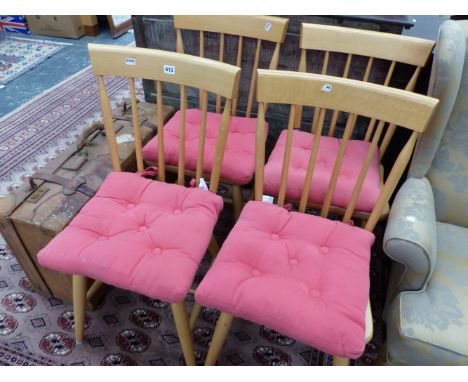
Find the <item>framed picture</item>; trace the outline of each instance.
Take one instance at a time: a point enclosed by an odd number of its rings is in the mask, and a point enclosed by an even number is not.
[[[128,30],[132,28],[132,24],[131,17],[130,15],[108,15],[107,18],[113,38],[116,38],[127,32]]]

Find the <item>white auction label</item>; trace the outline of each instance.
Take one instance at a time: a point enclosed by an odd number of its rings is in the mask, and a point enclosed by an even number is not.
[[[175,75],[175,73],[176,69],[174,65],[164,65],[164,66],[163,70],[165,74],[174,75]]]
[[[269,21],[268,23],[266,23],[264,27],[265,31],[267,31],[267,32],[271,29],[272,25]]]
[[[127,57],[125,60],[126,65],[136,65],[136,59],[132,57]]]
[[[325,84],[322,88],[321,90],[325,92],[331,92],[332,90],[332,85],[330,84]]]

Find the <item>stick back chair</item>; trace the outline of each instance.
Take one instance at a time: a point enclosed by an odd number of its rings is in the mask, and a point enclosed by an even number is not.
[[[254,105],[256,76],[256,71],[260,64],[260,58],[266,47],[264,42],[274,43],[274,50],[269,63],[269,69],[277,69],[281,44],[284,40],[288,23],[288,19],[276,17],[262,16],[174,16],[174,23],[177,35],[177,52],[184,53],[184,45],[181,30],[199,31],[199,56],[203,57],[209,52],[205,50],[205,41],[211,42],[219,34],[219,46],[218,59],[221,63],[226,60],[225,56],[227,36],[237,37],[237,52],[234,64],[241,68],[244,74],[252,66],[250,79],[247,74],[243,76],[243,83],[248,83],[248,91],[245,114],[239,116],[238,101],[239,97],[245,94],[239,94],[233,99],[231,110],[232,114],[231,123],[223,166],[221,172],[222,183],[231,185],[232,191],[232,199],[225,198],[225,201],[233,203],[234,216],[237,220],[243,205],[242,185],[246,185],[253,179],[255,163],[255,131],[256,119],[251,117]],[[217,94],[216,99],[215,111],[207,114],[207,123],[208,134],[211,139],[207,140],[205,148],[205,160],[204,176],[209,178],[208,174],[211,170],[213,147],[217,133],[216,128],[222,104],[222,96]],[[188,136],[187,143],[186,172],[188,176],[193,176],[198,144],[196,136]],[[177,133],[176,128],[179,115],[178,112],[167,125],[169,139],[166,149],[170,154],[176,152]],[[144,160],[150,164],[157,164],[157,137],[146,145],[144,149]],[[186,117],[194,130],[198,129],[202,122],[199,109],[188,109]],[[247,43],[246,39],[256,39],[255,55],[247,56],[245,48]],[[169,171],[177,172],[178,158],[174,155],[170,155],[170,160],[166,167]],[[200,92],[199,99],[199,107],[203,108],[208,101]]]
[[[198,304],[221,311],[206,359],[208,365],[214,365],[221,351],[234,316],[261,324],[304,343],[333,355],[335,364],[347,364],[349,358],[359,358],[372,335],[372,318],[369,300],[369,263],[374,236],[372,232],[385,206],[408,162],[419,134],[424,131],[438,100],[405,91],[359,81],[321,75],[282,71],[259,70],[257,96],[259,103],[256,149],[255,200],[247,203],[240,217],[221,248],[213,264],[196,290],[195,297]],[[348,204],[343,222],[328,219],[329,203],[323,205],[321,217],[305,213],[308,192],[317,162],[320,134],[316,134],[310,153],[299,210],[295,212],[284,208],[287,177],[290,163],[296,105],[312,106],[349,113],[347,131],[349,136],[358,114],[388,122],[411,131],[411,136],[397,157],[364,229],[345,223],[353,211],[362,188],[358,187]],[[264,189],[265,130],[265,107],[266,103],[290,105],[287,141],[280,178],[280,190],[277,205],[262,201]],[[340,143],[338,162],[342,161],[349,139],[343,139]],[[368,158],[379,148],[373,139],[368,148]],[[338,166],[332,175],[335,180],[339,170]],[[368,159],[361,167],[365,169],[369,164]]]
[[[118,287],[134,291],[149,297],[170,302],[186,364],[193,365],[195,361],[188,316],[184,301],[193,281],[197,268],[209,245],[213,229],[223,205],[222,198],[216,194],[229,124],[232,101],[237,92],[240,74],[240,69],[234,66],[207,59],[171,52],[139,48],[89,44],[89,51],[93,70],[97,77],[103,117],[114,172],[108,176],[96,194],[65,229],[38,254],[40,265],[73,275],[73,299],[76,342],[82,342],[84,334],[87,277]],[[135,78],[144,78],[156,81],[159,96],[157,100],[158,134],[163,137],[163,102],[161,88],[163,82],[175,83],[181,86],[179,168],[177,184],[165,183],[164,139],[159,140],[158,180],[145,179],[138,116],[136,105]],[[209,192],[196,187],[184,188],[184,146],[186,101],[185,86],[197,87],[205,95],[209,92],[227,97],[219,127],[219,132]],[[134,133],[138,173],[121,172],[119,157],[119,142],[122,138],[116,137],[104,76],[128,77],[132,105]],[[202,149],[197,159],[197,184],[200,179],[204,159]],[[199,141],[202,148],[205,140],[203,125],[200,131]],[[201,112],[206,121],[206,108]]]
[[[377,65],[382,69],[388,68],[382,86],[389,86],[395,78],[395,69],[398,63],[416,67],[404,90],[413,91],[422,69],[425,65],[435,45],[434,41],[386,33],[351,28],[304,23],[301,27],[301,37],[300,42],[301,54],[298,72],[306,72],[312,61],[319,65],[323,55],[321,73],[328,76],[332,71],[336,76],[336,70],[331,70],[329,63],[333,61],[337,54],[346,55],[345,65],[341,74],[342,78],[347,78],[352,74],[363,72],[363,63],[367,62],[363,76],[360,80],[368,83],[372,78],[371,74]],[[290,176],[294,179],[287,184],[286,197],[290,202],[298,203],[306,167],[306,159],[309,153],[302,146],[304,140],[308,142],[320,130],[324,135],[319,152],[319,170],[314,181],[322,183],[314,192],[312,187],[308,200],[309,207],[320,208],[332,198],[332,211],[341,214],[347,201],[325,191],[336,161],[338,142],[336,138],[344,139],[343,129],[337,129],[337,121],[347,119],[338,111],[323,113],[319,107],[314,107],[313,117],[311,127],[307,128],[310,133],[303,131],[294,132],[292,155],[292,161],[298,166],[291,168]],[[279,191],[279,183],[274,181],[282,166],[282,159],[287,131],[283,131],[271,155],[265,171],[265,186],[267,194],[277,196]],[[370,120],[360,119],[354,133],[349,139],[359,139],[369,142],[373,136],[381,134],[381,121],[369,117]],[[353,184],[358,182],[358,172],[348,169],[350,171],[339,174],[337,190],[349,194]],[[396,128],[395,123],[390,123],[382,136],[378,151],[379,163],[384,155],[394,135]],[[370,203],[358,203],[358,207],[353,217],[364,220],[368,217],[374,205]],[[307,119],[303,117],[303,106],[297,105],[295,115],[294,128],[298,128],[307,123]],[[360,154],[350,150],[345,157],[347,162],[349,156]],[[388,206],[382,212],[382,217],[386,216],[389,210]],[[383,165],[379,170],[383,175]]]

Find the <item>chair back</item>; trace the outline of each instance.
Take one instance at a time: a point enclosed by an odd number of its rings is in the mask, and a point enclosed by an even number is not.
[[[163,101],[162,86],[163,82],[180,85],[180,110],[178,166],[178,184],[185,185],[185,138],[187,99],[187,87],[199,89],[202,95],[202,116],[199,139],[199,147],[196,170],[196,180],[198,186],[203,168],[208,93],[212,93],[226,98],[216,148],[213,168],[210,177],[210,191],[216,192],[219,183],[220,173],[228,132],[232,101],[237,93],[240,75],[240,69],[234,66],[216,61],[184,54],[151,49],[108,45],[88,44],[93,71],[97,76],[104,123],[114,171],[121,171],[118,144],[116,140],[110,103],[104,76],[119,76],[128,78],[131,99],[137,168],[138,172],[143,172],[144,168],[135,83],[135,79],[143,78],[155,81],[157,93],[157,105],[158,161],[158,179],[165,182]]]
[[[353,58],[360,56],[367,60],[363,76],[360,80],[368,83],[377,60],[383,60],[383,68],[387,67],[385,79],[381,85],[388,86],[394,77],[396,64],[405,64],[415,67],[414,72],[403,89],[413,91],[422,68],[425,66],[436,42],[429,40],[387,33],[352,28],[302,23],[301,28],[301,37],[300,41],[301,55],[299,67],[299,72],[307,72],[308,60],[311,55],[310,50],[324,52],[319,54],[315,54],[313,60],[319,61],[323,55],[321,74],[329,74],[329,63],[333,58],[332,54],[346,54],[346,61],[341,76],[347,79],[353,68]],[[384,154],[393,136],[396,126],[388,129],[379,151],[380,157]],[[371,119],[365,133],[365,140],[369,142],[376,124],[376,119]],[[328,135],[333,136],[336,128],[338,117],[338,112],[334,112],[331,119]],[[299,108],[295,124],[296,129],[300,127],[300,117],[301,109]],[[362,66],[362,58],[356,62],[356,69]],[[313,116],[315,123],[320,113],[318,109]]]
[[[347,113],[346,127],[340,139],[340,145],[324,201],[321,207],[321,216],[327,218],[330,212],[331,204],[347,145],[353,132],[358,116],[379,121],[370,143],[369,149],[361,168],[350,198],[343,215],[343,221],[347,222],[351,219],[372,159],[382,141],[383,131],[392,125],[411,130],[412,134],[395,160],[388,176],[382,187],[378,200],[370,215],[365,228],[372,231],[380,217],[404,170],[409,161],[415,144],[419,134],[425,130],[438,100],[425,96],[402,90],[355,80],[316,74],[282,71],[258,70],[257,99],[259,106],[257,127],[256,156],[255,200],[262,200],[263,193],[265,150],[265,103],[285,104],[290,106],[288,129],[278,196],[278,205],[284,205],[291,152],[294,123],[296,118],[296,106],[313,106],[320,110],[318,121],[312,129],[314,136],[299,207],[299,212],[304,212],[307,206],[312,177],[316,163],[325,114],[329,110]]]
[[[205,57],[205,40],[209,37],[212,43],[213,34],[219,35],[218,52],[218,59],[221,63],[225,60],[226,36],[229,35],[237,37],[237,52],[235,64],[245,72],[248,67],[252,66],[250,78],[243,76],[247,83],[248,94],[246,104],[245,116],[250,117],[253,108],[257,70],[259,66],[262,53],[262,41],[271,42],[275,44],[274,50],[269,63],[269,69],[276,69],[278,64],[280,47],[284,40],[289,20],[285,18],[266,16],[174,16],[174,23],[177,35],[177,52],[184,53],[184,46],[182,36],[182,30],[188,30],[199,31],[199,57]],[[255,54],[250,56],[248,50],[243,56],[244,38],[255,39],[256,43]],[[238,96],[233,100],[232,115],[236,115],[238,111]],[[216,96],[216,112],[219,113],[221,109],[221,96]]]

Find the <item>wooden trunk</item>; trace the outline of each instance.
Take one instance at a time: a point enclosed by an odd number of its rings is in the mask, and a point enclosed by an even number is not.
[[[96,191],[112,169],[107,142],[101,124],[95,124],[84,131],[82,137],[77,144],[70,147],[38,173],[34,174],[29,182],[25,182],[19,189],[0,200],[0,231],[36,290],[48,296],[53,296],[68,302],[72,302],[72,276],[41,267],[37,260],[37,253],[62,231]],[[116,134],[120,138],[119,151],[123,171],[135,171],[136,165],[134,144],[131,140],[133,132],[129,102],[125,102],[113,111]],[[138,103],[141,125],[141,132],[143,144],[149,141],[156,133],[156,105],[144,102]],[[103,295],[104,287],[97,293],[93,293],[88,302],[89,308],[94,308]],[[168,120],[174,112],[173,107],[164,107],[164,121]],[[60,178],[45,180],[51,174]],[[52,182],[58,179],[65,185]],[[89,280],[90,287],[93,280]]]

